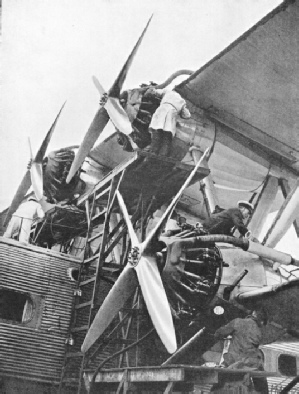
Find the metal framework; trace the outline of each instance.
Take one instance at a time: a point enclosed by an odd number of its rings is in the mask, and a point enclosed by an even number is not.
[[[129,211],[133,225],[138,232],[141,240],[145,239],[146,231],[149,220],[157,209],[168,202],[177,192],[194,166],[185,165],[168,158],[162,158],[143,152],[138,152],[130,159],[117,167],[95,186],[93,191],[80,199],[78,205],[85,205],[88,228],[86,234],[84,253],[74,298],[73,313],[59,390],[62,394],[68,386],[76,388],[78,394],[84,392],[83,375],[89,372],[93,371],[94,376],[103,363],[111,367],[125,368],[138,367],[140,355],[138,345],[144,334],[141,323],[147,313],[144,307],[142,298],[138,288],[133,297],[108,329],[106,335],[100,340],[85,354],[80,352],[81,345],[97,311],[103,300],[127,261],[130,245],[127,229],[116,199],[116,191],[120,189]],[[200,167],[194,181],[200,180],[208,174],[209,170]]]

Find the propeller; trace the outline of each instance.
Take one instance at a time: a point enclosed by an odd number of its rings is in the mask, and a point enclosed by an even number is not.
[[[134,47],[120,73],[108,93],[107,102],[104,103],[97,112],[94,119],[85,136],[76,155],[69,172],[66,182],[69,183],[82,164],[94,144],[110,119],[117,129],[121,132],[127,135],[133,131],[127,115],[121,105],[118,98],[129,69],[138,50],[152,18],[152,15]],[[101,95],[103,95],[105,91],[97,79],[93,76],[93,80]]]
[[[118,98],[111,97],[107,96],[107,102],[103,105],[107,111],[110,118],[116,129],[120,130],[123,134],[129,135],[132,131],[132,126],[127,114],[119,102]],[[98,80],[94,75],[92,78],[95,85],[102,98],[106,93],[104,89]]]
[[[23,200],[25,196],[31,185],[34,187],[34,191],[38,200],[40,199],[39,196],[42,198],[42,162],[54,131],[58,120],[66,102],[62,106],[52,125],[42,143],[32,163],[31,170],[27,170],[14,196],[11,204],[5,219],[4,226],[6,226],[10,220],[13,214],[17,209]],[[31,150],[31,158],[33,157]]]
[[[81,348],[82,352],[86,352],[102,334],[112,321],[117,313],[124,305],[139,283],[150,316],[159,336],[169,353],[175,352],[177,348],[176,339],[170,308],[159,271],[157,266],[156,259],[148,247],[153,237],[157,236],[164,226],[167,221],[185,189],[187,188],[202,162],[207,156],[209,149],[207,149],[192,171],[183,185],[157,224],[144,241],[140,243],[135,232],[122,196],[119,191],[116,192],[119,204],[128,229],[132,247],[127,264],[102,304],[93,321]],[[133,273],[135,269],[137,276]]]
[[[36,197],[37,201],[41,200],[43,197],[43,179],[42,166],[42,162],[36,162],[33,157],[30,139],[29,137],[28,139],[30,151],[31,163],[30,172],[30,176],[32,187]]]

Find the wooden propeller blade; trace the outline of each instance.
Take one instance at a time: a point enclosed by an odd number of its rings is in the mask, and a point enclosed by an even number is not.
[[[131,266],[127,265],[124,269],[108,294],[96,315],[87,333],[81,348],[82,352],[85,353],[103,333],[126,302],[133,292],[134,292],[138,285],[136,274]]]
[[[30,170],[31,180],[32,187],[36,197],[37,201],[41,200],[43,197],[43,179],[42,164],[37,162],[33,162]]]
[[[31,185],[31,181],[30,172],[31,171],[27,170],[14,196],[11,204],[8,211],[5,219],[4,226],[6,226],[10,220],[13,214],[17,209],[23,200]]]
[[[57,122],[64,107],[66,103],[66,101],[62,106],[51,127],[48,132],[39,149],[35,157],[34,161],[41,164],[44,157],[48,146],[50,142],[51,138],[56,126]]]
[[[142,250],[145,250],[149,243],[151,241],[155,234],[159,232],[165,224],[169,218],[175,207],[180,198],[185,190],[189,185],[197,171],[203,160],[207,157],[209,150],[209,148],[207,148],[202,156],[190,174],[185,182],[164,213],[160,220],[154,228],[150,233],[146,239],[141,245],[142,245]]]
[[[131,241],[132,247],[139,246],[139,242],[136,234],[131,221],[125,204],[122,196],[120,192],[117,189],[116,193],[120,207],[122,211],[128,230]]]
[[[97,112],[83,140],[75,157],[66,180],[66,183],[69,183],[81,166],[86,157],[96,141],[101,133],[104,129],[109,120],[108,114],[105,108],[101,107]]]
[[[17,209],[23,200],[31,185],[32,175],[31,177],[29,169],[24,176],[19,186],[15,195],[14,196],[11,204],[5,219],[4,226],[6,226],[11,218],[13,214]],[[41,164],[54,131],[58,120],[66,102],[62,106],[60,110],[42,143],[35,157],[34,162]],[[41,169],[33,169],[34,174],[35,182],[37,186],[35,191],[39,190],[38,195],[42,197],[43,192],[42,187],[42,178]]]
[[[107,111],[112,113],[111,120],[120,131],[126,134],[130,134],[132,130],[131,125],[129,125],[125,119],[127,118],[118,100],[113,100],[113,98],[118,98],[129,69],[140,45],[152,18],[152,15],[146,26],[132,51],[117,78],[109,91],[108,95],[110,99],[109,100]],[[105,108],[101,107],[98,111],[77,153],[67,178],[65,182],[69,183],[82,164],[95,142],[108,122],[109,118]],[[100,93],[103,94],[104,90],[96,79],[97,78],[93,77],[94,82],[97,88],[100,88]]]
[[[150,23],[153,16],[152,14],[146,26],[132,51],[122,69],[120,73],[114,83],[109,92],[109,96],[112,97],[118,98],[123,85],[134,58],[139,48],[141,43]]]
[[[175,352],[177,348],[175,332],[173,324],[171,312],[165,291],[157,265],[155,258],[151,256],[141,256],[139,263],[134,267],[137,274],[138,280],[133,272],[132,265],[128,264],[123,271],[105,299],[92,324],[87,334],[81,349],[85,353],[101,335],[112,321],[117,313],[123,306],[130,295],[137,286],[139,282],[147,308],[158,334],[169,353]],[[137,236],[135,232],[122,196],[118,190],[116,192],[120,207],[127,225],[133,248],[140,246]]]
[[[170,308],[155,258],[151,256],[142,256],[135,269],[137,273],[138,279],[149,314],[160,338],[169,353],[174,353],[177,348],[176,337]]]
[[[128,135],[132,133],[133,129],[130,121],[125,111],[121,105],[118,98],[108,97],[106,104],[104,106],[108,113],[110,118],[116,129],[124,134]],[[94,75],[92,78],[95,85],[101,96],[106,92],[98,80]]]

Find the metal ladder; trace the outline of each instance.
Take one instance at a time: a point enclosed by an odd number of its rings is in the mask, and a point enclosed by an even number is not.
[[[83,380],[84,369],[87,357],[80,350],[82,344],[86,334],[100,305],[99,294],[100,284],[103,288],[103,281],[108,281],[111,288],[112,283],[105,275],[105,270],[118,269],[122,267],[118,264],[105,262],[109,254],[114,260],[113,253],[114,247],[127,232],[125,222],[122,218],[111,232],[109,229],[111,212],[116,198],[116,190],[118,189],[127,166],[134,160],[130,160],[117,168],[97,185],[93,192],[82,201],[85,205],[88,227],[85,243],[84,254],[80,267],[77,287],[74,292],[72,315],[68,338],[66,341],[66,349],[59,387],[59,393],[65,393],[64,388],[68,386],[77,387],[77,394],[84,393]],[[127,314],[120,313],[119,316],[120,321],[118,329],[121,330],[122,340],[120,338],[120,343],[123,348],[128,341],[127,338],[130,328],[131,320]],[[89,257],[88,252],[91,244],[101,237],[101,242],[93,256]],[[96,213],[94,212],[98,202],[107,200],[108,195],[108,200],[105,208]],[[123,251],[122,261],[126,261],[127,255],[129,251],[129,242]],[[103,223],[101,230],[94,233],[94,227],[99,225],[99,223]],[[139,304],[138,297],[134,296],[135,306]],[[137,220],[137,215],[133,215],[132,220]],[[123,355],[120,359],[120,365],[123,363]],[[127,318],[127,328],[124,323]]]
[[[111,243],[108,247],[109,235],[109,221],[111,210],[115,197],[115,192],[118,187],[120,179],[120,175],[118,174],[110,180],[99,194],[96,190],[85,202],[88,225],[85,247],[85,251],[79,272],[77,287],[74,293],[74,302],[73,307],[72,320],[67,341],[67,349],[65,356],[59,388],[59,393],[63,393],[63,390],[66,385],[72,385],[76,384],[78,393],[82,393],[82,372],[85,360],[85,356],[80,350],[84,338],[92,322],[94,313],[97,308],[97,296],[101,281],[103,280],[103,265],[107,256],[111,253]],[[94,215],[94,210],[96,202],[101,198],[108,194],[108,200],[107,207],[100,212]],[[90,244],[99,238],[102,238],[98,253],[89,258],[86,252],[90,249]],[[102,230],[91,236],[94,224],[103,221]],[[77,366],[76,374],[72,368],[69,372],[68,368],[72,362]],[[87,300],[82,296],[86,291]]]

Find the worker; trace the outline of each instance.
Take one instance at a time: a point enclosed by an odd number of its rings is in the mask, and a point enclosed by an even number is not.
[[[178,115],[179,116],[185,119],[192,117],[187,107],[184,99],[176,92],[163,89],[156,89],[152,88],[148,94],[152,94],[161,99],[161,103],[153,115],[149,127],[149,131],[151,134],[151,140],[150,151],[155,154],[159,154],[165,156],[169,156],[172,140],[176,133],[176,124]]]
[[[25,243],[29,243],[30,235],[31,228],[33,220],[39,218],[43,218],[45,214],[41,206],[37,201],[35,197],[30,197],[29,199],[21,204],[17,210],[13,215],[3,236],[3,237],[8,238],[15,238],[17,237],[19,241]]]
[[[228,352],[224,354],[224,365],[226,367],[235,365],[235,367],[242,365],[242,367],[252,367],[258,369],[262,366],[262,361],[260,356],[259,347],[262,337],[261,326],[266,323],[266,318],[265,313],[261,310],[254,310],[251,315],[250,315],[245,318],[235,318],[226,325],[219,328],[214,335],[216,339],[223,339],[230,335],[232,336],[228,350]]]
[[[226,325],[219,328],[214,335],[216,339],[223,339],[230,335],[231,337],[227,353],[224,353],[223,358],[223,366],[232,369],[250,369],[264,371],[262,353],[259,348],[262,338],[262,334],[261,327],[267,323],[267,317],[265,312],[261,309],[252,311],[252,314],[244,318],[238,318],[234,319]],[[268,393],[267,383],[265,378],[253,378],[253,384],[258,392]]]
[[[211,234],[217,234],[232,235],[236,227],[242,236],[248,233],[248,230],[244,223],[251,215],[253,211],[253,205],[246,201],[238,201],[238,207],[234,208],[227,209],[217,213],[212,213],[211,217],[201,222],[204,230]]]

